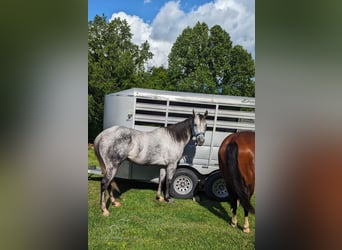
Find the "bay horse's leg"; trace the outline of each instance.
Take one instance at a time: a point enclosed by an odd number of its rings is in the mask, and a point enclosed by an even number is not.
[[[166,174],[166,170],[163,168],[161,168],[160,171],[159,182],[156,198],[158,200],[161,202],[165,201],[164,200],[164,198],[162,196],[162,187],[165,180]]]
[[[237,225],[237,211],[238,201],[236,197],[231,197],[231,199],[232,199],[230,203],[232,210],[232,221],[231,223],[232,227],[236,227]]]
[[[249,223],[248,216],[248,210],[244,209],[244,216],[245,214],[244,221],[243,232],[248,233],[250,233]]]
[[[168,165],[166,170],[167,174],[166,179],[166,184],[165,199],[167,202],[172,203],[174,202],[173,199],[170,198],[170,188],[171,182],[176,170],[177,165],[175,164],[177,163],[173,163]]]

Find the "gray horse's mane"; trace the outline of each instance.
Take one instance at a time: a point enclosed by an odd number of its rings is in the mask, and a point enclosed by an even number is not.
[[[181,122],[165,127],[166,130],[175,141],[180,142],[188,140],[191,136],[192,126],[192,119],[194,118],[189,118]]]

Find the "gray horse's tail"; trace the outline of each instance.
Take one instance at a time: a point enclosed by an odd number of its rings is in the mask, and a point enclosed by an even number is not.
[[[121,193],[121,192],[117,184],[114,180],[114,178],[111,183],[112,190],[113,189],[114,189],[118,192]]]
[[[102,174],[105,175],[106,173],[106,167],[105,165],[99,149],[101,136],[99,135],[95,138],[94,143],[94,151],[101,168]]]
[[[95,138],[94,145],[94,151],[100,165],[101,169],[103,175],[105,175],[107,171],[106,168],[105,164],[101,155],[99,148],[101,136],[99,135]],[[117,184],[113,179],[111,183],[112,188],[116,190],[116,191],[120,193],[120,190]]]

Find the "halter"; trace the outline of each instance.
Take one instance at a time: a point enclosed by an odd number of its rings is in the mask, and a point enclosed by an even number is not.
[[[193,118],[192,121],[192,140],[196,140],[198,136],[202,135],[205,136],[205,132],[198,132],[196,133],[194,129],[194,119],[196,118]]]

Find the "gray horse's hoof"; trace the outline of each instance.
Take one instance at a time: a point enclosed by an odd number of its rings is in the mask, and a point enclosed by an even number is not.
[[[160,202],[164,202],[165,201],[163,197],[162,196],[158,197],[157,195],[156,200],[158,200]]]
[[[176,202],[171,198],[170,198],[166,200],[168,203],[173,204]]]

